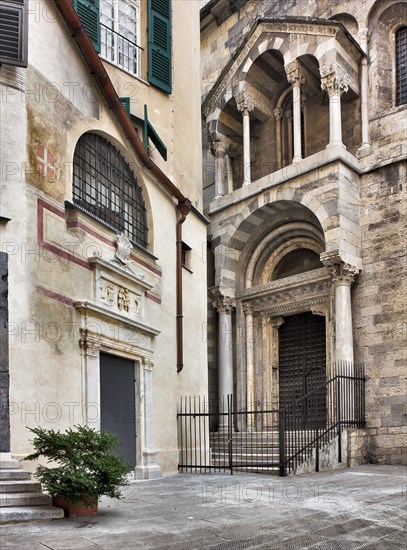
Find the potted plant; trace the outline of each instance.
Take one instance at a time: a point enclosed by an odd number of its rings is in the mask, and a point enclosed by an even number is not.
[[[125,476],[130,469],[119,456],[111,453],[119,443],[117,436],[108,432],[99,432],[85,426],[76,425],[73,429],[69,428],[63,433],[52,429],[34,428],[29,428],[36,436],[33,441],[35,452],[27,456],[24,460],[36,460],[40,457],[45,457],[48,463],[56,463],[55,468],[41,465],[36,468],[36,476],[46,490],[52,497],[55,505],[64,509],[65,516],[74,517],[81,515],[90,515],[96,513],[99,499],[103,494],[112,498],[121,498],[119,486],[127,483]]]

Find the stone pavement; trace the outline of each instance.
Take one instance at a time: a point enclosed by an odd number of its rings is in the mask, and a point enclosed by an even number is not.
[[[271,476],[247,474],[200,476],[196,475],[178,475],[151,481],[138,482],[124,489],[124,501],[102,500],[99,515],[89,518],[80,518],[1,526],[0,548],[18,550],[112,550],[164,549],[185,550],[201,549],[222,550],[249,549],[292,550],[309,548],[321,550],[386,550],[406,548],[407,469],[401,466],[369,465],[351,469],[282,478]]]

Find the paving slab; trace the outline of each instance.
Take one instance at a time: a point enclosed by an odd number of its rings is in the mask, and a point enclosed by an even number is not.
[[[377,550],[402,548],[406,539],[407,469],[402,466],[369,465],[356,468],[281,478],[259,474],[211,475],[177,475],[154,480],[137,482],[123,489],[123,500],[102,499],[97,516],[49,521],[38,523],[5,525],[1,527],[0,549],[27,550],[108,550],[115,548],[122,550],[152,549],[157,550],[237,550],[241,549],[262,550]]]

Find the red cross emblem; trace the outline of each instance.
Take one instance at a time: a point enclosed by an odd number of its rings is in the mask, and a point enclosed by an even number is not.
[[[42,175],[51,180],[55,178],[56,175],[55,158],[52,152],[47,149],[43,146],[39,146],[37,150],[36,161],[36,168]]]

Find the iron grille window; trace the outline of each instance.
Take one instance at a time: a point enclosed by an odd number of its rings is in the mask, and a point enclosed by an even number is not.
[[[407,103],[407,26],[403,26],[396,32],[396,105],[402,105]]]
[[[134,243],[146,248],[148,244],[148,232],[146,210],[141,189],[129,165],[117,148],[104,138],[96,134],[86,133],[79,140],[75,149],[73,175],[73,203],[93,217],[106,223],[113,229],[126,234]]]

